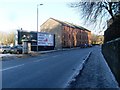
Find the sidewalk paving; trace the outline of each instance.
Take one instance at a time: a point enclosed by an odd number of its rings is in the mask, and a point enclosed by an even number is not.
[[[91,54],[88,60],[87,60],[85,65],[81,72],[80,72],[78,76],[75,77],[76,81],[70,82],[72,83],[68,86],[71,88],[111,88],[109,89],[114,88],[119,88],[117,81],[116,82],[115,78],[107,64],[102,54],[101,55],[101,50],[99,49],[94,49]]]

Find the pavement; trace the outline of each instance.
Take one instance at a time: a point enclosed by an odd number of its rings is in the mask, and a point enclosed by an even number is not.
[[[82,70],[79,74],[79,75],[76,76],[74,81],[70,83],[71,84],[67,87],[72,88],[101,88],[116,89],[120,89],[116,80],[108,65],[105,60],[101,52],[101,51],[100,47],[98,50],[97,48],[93,50],[89,58],[86,62]]]

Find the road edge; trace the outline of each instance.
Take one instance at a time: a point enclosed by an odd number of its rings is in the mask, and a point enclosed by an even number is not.
[[[92,52],[91,50],[83,60],[82,64],[80,64],[80,65],[76,71],[74,73],[72,77],[65,86],[65,88],[71,88],[72,83],[76,82],[77,79],[78,78],[76,77],[80,75],[82,71],[85,66],[86,63],[90,57],[92,53]]]
[[[3,62],[6,58],[7,60],[11,58],[13,59],[16,58],[22,58],[29,57],[33,56],[31,57],[37,56],[43,54],[49,53],[62,51],[66,51],[71,50],[80,49],[80,47],[76,48],[63,49],[51,50],[46,51],[32,52],[31,52],[27,54],[23,54],[12,56],[1,56],[0,58],[0,62],[2,60]],[[34,54],[35,54],[35,55],[34,56]]]

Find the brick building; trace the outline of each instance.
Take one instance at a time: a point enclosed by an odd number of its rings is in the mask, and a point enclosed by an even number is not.
[[[55,19],[53,18],[49,18],[48,20],[41,25],[41,30],[39,31],[43,32],[47,32],[53,34],[55,34],[55,48],[57,49],[62,48],[73,47],[77,47],[84,44],[91,44],[91,31],[88,30],[80,26],[75,25],[67,22],[63,22]]]

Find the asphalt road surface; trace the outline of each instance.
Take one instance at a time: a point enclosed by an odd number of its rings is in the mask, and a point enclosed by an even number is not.
[[[2,88],[62,88],[66,87],[66,86],[77,68],[81,65],[83,61],[89,53],[91,51],[95,48],[93,47],[91,48],[78,49],[74,50],[62,51],[50,53],[44,54],[44,55],[31,58],[13,59],[15,60],[0,61],[1,63],[2,61],[2,70],[0,70],[0,74],[2,71]]]

